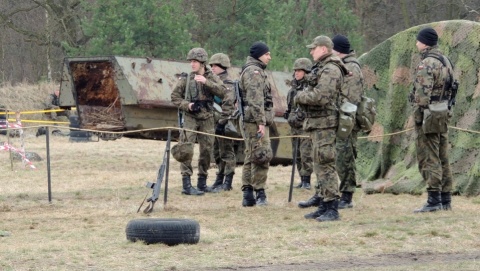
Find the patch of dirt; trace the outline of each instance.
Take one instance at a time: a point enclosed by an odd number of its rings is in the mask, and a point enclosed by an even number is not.
[[[448,263],[464,261],[480,261],[480,251],[467,253],[445,253],[423,252],[400,253],[386,254],[382,254],[367,258],[349,258],[348,260],[313,262],[294,264],[275,265],[263,266],[237,267],[231,267],[216,269],[212,269],[218,271],[236,270],[259,271],[275,271],[279,270],[286,271],[303,270],[301,271],[318,270],[329,270],[362,269],[385,267],[385,268],[392,267],[404,266],[410,270],[414,270],[415,269],[413,265],[424,264],[431,264]]]

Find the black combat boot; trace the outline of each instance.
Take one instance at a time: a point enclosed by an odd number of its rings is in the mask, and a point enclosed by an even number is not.
[[[441,193],[438,191],[426,191],[428,192],[428,196],[427,203],[420,209],[415,210],[414,213],[431,212],[439,210],[443,209],[442,208],[442,204]]]
[[[204,192],[196,190],[191,184],[191,180],[189,175],[186,175],[182,176],[183,187],[182,194],[189,195],[203,195],[204,193]]]
[[[340,209],[353,208],[352,197],[353,197],[353,193],[351,192],[342,192],[342,193],[339,204],[338,205],[338,209]]]
[[[224,175],[222,174],[217,174],[217,177],[215,181],[212,185],[213,186],[207,187],[206,193],[207,192],[218,192],[222,190],[222,188],[224,180]]]
[[[266,194],[264,189],[257,189],[259,190],[255,190],[256,194],[256,205],[259,206],[266,206],[268,204],[266,198]]]
[[[225,191],[229,191],[233,189],[232,187],[233,177],[234,173],[230,173],[225,176],[225,181],[222,187],[223,190]]]
[[[309,190],[311,189],[310,176],[301,176],[302,184],[301,188],[303,188]]]
[[[303,216],[307,219],[315,219],[318,217],[319,217],[325,213],[327,209],[325,203],[323,202],[323,198],[320,197],[320,202],[318,205],[318,206],[317,210],[311,213],[309,213]]]
[[[442,208],[444,210],[452,210],[451,203],[451,192],[441,192],[441,196]]]
[[[256,202],[253,191],[254,191],[252,186],[248,185],[242,187],[243,195],[243,199],[242,204],[244,207],[248,207],[255,206]]]
[[[311,198],[306,201],[300,201],[298,204],[299,207],[301,208],[318,207],[322,199],[318,195],[316,192]]]
[[[333,221],[340,220],[340,216],[338,210],[338,206],[339,202],[337,199],[335,200],[324,203],[325,205],[326,210],[325,213],[320,216],[316,218],[316,221],[322,222],[329,221]]]

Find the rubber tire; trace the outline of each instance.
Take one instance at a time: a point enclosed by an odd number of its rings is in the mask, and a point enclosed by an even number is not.
[[[126,239],[133,242],[142,241],[147,244],[162,243],[171,246],[179,244],[195,244],[199,242],[200,236],[200,226],[198,222],[194,220],[188,219],[158,218],[153,219],[134,219],[129,222],[126,227]]]

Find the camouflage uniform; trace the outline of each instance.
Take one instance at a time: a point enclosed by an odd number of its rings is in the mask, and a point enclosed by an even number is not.
[[[355,161],[357,154],[356,144],[357,142],[357,135],[361,128],[356,124],[351,134],[346,139],[337,138],[336,146],[337,156],[336,165],[340,180],[340,190],[342,193],[342,197],[339,208],[344,208],[343,204],[346,207],[352,207],[351,202],[351,195],[355,192],[356,186],[356,166]],[[341,100],[349,102],[353,104],[358,105],[364,92],[363,88],[364,80],[361,69],[355,57],[355,53],[352,52],[341,59],[350,73],[344,78],[344,83],[342,86],[342,93]]]
[[[243,74],[240,79],[240,87],[242,91],[244,110],[244,129],[245,151],[245,157],[242,175],[242,191],[252,188],[258,192],[264,193],[265,186],[269,167],[269,162],[260,165],[253,162],[252,151],[256,145],[260,143],[264,147],[271,149],[269,134],[269,126],[273,121],[273,105],[271,93],[271,88],[265,71],[266,65],[262,62],[248,55],[247,61],[243,69]],[[257,137],[258,125],[265,125],[265,134],[263,138],[259,139]]]
[[[443,94],[445,80],[449,75],[449,70],[453,73],[453,68],[448,60],[445,61],[448,67],[444,66],[441,61],[433,57],[428,54],[444,55],[439,51],[437,46],[433,46],[427,48],[421,52],[422,60],[415,70],[414,88],[412,93],[414,110],[415,128],[417,134],[416,145],[417,158],[419,170],[427,185],[427,192],[429,192],[429,198],[426,206],[431,202],[431,196],[440,192],[442,204],[446,205],[442,208],[450,209],[450,196],[453,180],[448,159],[448,131],[444,133],[431,133],[425,134],[422,128],[424,110],[428,108],[428,104],[433,104],[449,100],[451,93],[447,92]],[[445,201],[447,196],[448,202]]]
[[[218,167],[217,176],[222,176],[227,175],[234,174],[236,163],[234,148],[234,141],[229,139],[225,139],[216,137],[215,139],[213,151],[215,162]],[[226,88],[225,96],[221,103],[222,113],[215,113],[215,123],[225,124],[233,113],[235,109],[234,103],[235,99],[235,95],[233,82],[230,77],[227,71],[226,71],[218,75],[223,82]]]
[[[290,131],[291,135],[308,135],[303,129],[303,119],[305,114],[300,107],[293,105],[293,100],[296,95],[309,86],[305,79],[298,81],[294,79],[292,82],[292,87],[288,93],[287,97],[288,111],[288,122],[291,128]],[[306,186],[306,177],[308,177],[308,187],[310,183],[310,176],[313,172],[312,149],[312,142],[310,138],[298,138],[299,142],[296,157],[297,157],[296,164],[297,169],[302,180],[298,188]],[[295,143],[297,142],[297,138],[292,138],[292,150],[295,150]]]
[[[213,134],[214,130],[213,105],[214,95],[223,98],[225,91],[225,87],[218,76],[217,76],[207,67],[205,67],[205,72],[203,76],[207,79],[204,85],[194,80],[196,74],[192,72],[188,75],[182,76],[172,92],[171,96],[171,100],[174,105],[185,112],[184,117],[184,128],[187,129]],[[211,152],[213,145],[214,138],[212,136],[199,134],[186,131],[186,138],[182,132],[180,140],[183,142],[198,142],[200,146],[200,153],[198,161],[198,177],[207,177],[210,164]],[[182,176],[188,175],[189,176],[193,175],[193,169],[191,164],[191,160],[181,163],[181,172]],[[205,107],[201,107],[199,113],[193,113],[188,109],[189,103],[199,101],[205,102]],[[187,76],[190,76],[189,85],[187,89],[190,93],[186,96],[186,88]],[[190,100],[185,99],[189,96]]]
[[[59,109],[59,97],[53,93],[48,95],[45,101],[45,106],[46,110],[53,109]],[[65,111],[61,112],[48,112],[50,113],[46,115],[52,120],[57,120],[58,116],[64,116],[69,117],[69,111]]]
[[[317,185],[320,189],[325,202],[332,201],[339,198],[338,187],[339,178],[337,173],[335,164],[336,156],[335,143],[338,124],[338,110],[336,106],[340,92],[343,80],[342,70],[338,66],[345,68],[339,57],[328,54],[313,66],[308,89],[302,93],[297,93],[295,100],[296,103],[301,105],[306,111],[306,117],[303,128],[307,131],[312,139],[313,151],[314,171],[317,176]]]

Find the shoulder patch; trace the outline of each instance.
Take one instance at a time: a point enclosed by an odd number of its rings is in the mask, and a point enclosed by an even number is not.
[[[424,69],[424,65],[420,65],[420,67],[419,65],[417,69],[419,70],[423,70]]]

